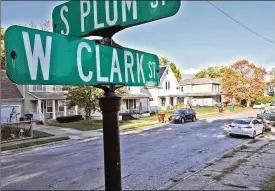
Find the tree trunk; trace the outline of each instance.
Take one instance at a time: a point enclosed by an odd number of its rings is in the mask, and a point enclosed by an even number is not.
[[[247,100],[246,99],[247,107],[250,107],[250,102],[251,101]]]

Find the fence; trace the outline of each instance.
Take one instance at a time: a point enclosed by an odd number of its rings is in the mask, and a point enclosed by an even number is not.
[[[19,122],[3,123],[1,125],[1,142],[6,142],[20,140],[24,139],[33,138],[33,134],[32,121],[23,121]]]

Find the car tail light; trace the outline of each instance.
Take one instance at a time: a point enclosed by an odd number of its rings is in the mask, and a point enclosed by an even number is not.
[[[249,129],[253,127],[251,126],[245,126],[242,128],[249,128]]]

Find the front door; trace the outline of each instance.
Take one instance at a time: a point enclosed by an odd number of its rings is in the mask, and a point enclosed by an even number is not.
[[[173,106],[174,98],[172,96],[170,99],[170,105]]]
[[[41,101],[41,112],[44,114],[45,101]]]

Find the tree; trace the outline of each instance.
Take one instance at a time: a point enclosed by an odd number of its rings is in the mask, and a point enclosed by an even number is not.
[[[3,28],[1,28],[1,69],[5,69],[5,53],[4,40],[4,36],[5,32]]]
[[[66,99],[68,102],[68,107],[70,108],[77,105],[81,108],[84,108],[86,116],[90,117],[92,112],[93,113],[100,110],[99,109],[99,101],[98,99],[103,96],[103,91],[100,89],[96,88],[92,86],[66,86],[62,89],[68,91]],[[120,96],[122,96],[127,92],[127,88],[120,88],[116,90],[116,94]]]
[[[248,107],[250,106],[250,102],[256,100],[257,97],[262,96],[264,92],[266,89],[267,85],[264,81],[265,69],[260,67],[257,67],[253,64],[246,60],[240,60],[235,63],[231,66],[225,69],[223,73],[221,78],[222,88],[227,94],[228,97],[236,99],[240,101],[242,101],[242,100],[246,102]]]
[[[177,68],[175,63],[171,62],[167,59],[163,57],[159,58],[159,61],[161,66],[165,66],[169,65],[175,76],[178,82],[179,81],[182,79],[182,75],[180,69]]]
[[[201,70],[201,71],[194,76],[194,79],[203,78],[217,78],[221,77],[222,73],[225,71],[225,67],[221,66],[223,67],[209,67],[206,69]]]

